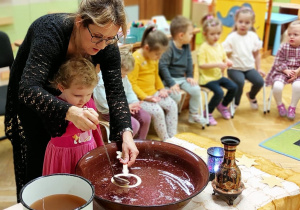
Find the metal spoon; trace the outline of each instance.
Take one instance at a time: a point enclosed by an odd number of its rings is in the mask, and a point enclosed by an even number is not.
[[[112,166],[112,165],[107,149],[104,142],[103,142],[102,138],[100,138],[103,144],[105,151],[107,157],[109,162],[110,167],[113,177],[114,181],[119,185],[121,186],[125,186],[127,185],[131,183],[127,180],[126,179],[115,176]],[[99,136],[101,136],[100,128],[97,129]],[[127,175],[128,173],[128,167],[127,169]],[[123,171],[124,169],[124,164],[123,166]]]
[[[130,183],[127,179],[121,178],[117,176],[114,175],[113,178],[114,180],[117,184],[122,186],[129,185]],[[128,167],[126,163],[124,166],[123,164],[123,171],[122,171],[124,176],[128,175]]]

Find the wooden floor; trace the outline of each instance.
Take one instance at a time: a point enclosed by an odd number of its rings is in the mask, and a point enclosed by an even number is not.
[[[261,156],[268,159],[284,168],[300,172],[300,162],[294,159],[281,155],[258,146],[259,143],[285,129],[300,120],[299,108],[295,120],[291,121],[286,118],[279,117],[274,99],[273,99],[270,113],[265,115],[263,113],[263,96],[261,91],[257,97],[259,104],[259,110],[252,110],[244,93],[242,99],[241,104],[236,113],[234,118],[229,120],[223,119],[217,110],[213,114],[219,124],[216,126],[212,126],[206,127],[203,131],[200,125],[190,124],[187,122],[188,118],[188,111],[186,108],[179,116],[178,132],[191,132],[214,140],[219,143],[221,137],[227,135],[235,136],[240,138],[241,142],[237,149],[243,152],[256,156]],[[7,139],[0,142],[0,209],[10,206],[16,203],[15,190],[14,172],[13,168],[12,149],[10,142]],[[273,62],[274,57],[270,56],[262,60],[262,69],[267,72],[270,68]],[[291,97],[291,89],[290,85],[285,87],[283,94],[283,100],[286,105],[289,105]],[[157,137],[152,128],[147,138],[157,139]],[[248,82],[245,86],[244,92],[248,92],[250,85]],[[1,122],[0,131],[3,131],[3,126]],[[269,93],[270,89],[268,86],[267,93]],[[0,118],[2,123],[3,118]]]

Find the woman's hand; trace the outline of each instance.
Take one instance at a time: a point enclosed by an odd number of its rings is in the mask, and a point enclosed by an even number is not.
[[[136,158],[139,153],[139,152],[135,144],[133,139],[132,134],[130,131],[125,131],[123,134],[122,139],[123,137],[122,149],[122,153],[123,157],[120,160],[121,163],[124,164],[128,164],[129,168],[135,162]]]
[[[99,116],[97,112],[92,108],[80,108],[75,106],[71,106],[66,114],[66,118],[65,119],[72,122],[77,128],[83,131],[87,131],[93,129],[91,130],[96,130],[99,123],[98,116]]]

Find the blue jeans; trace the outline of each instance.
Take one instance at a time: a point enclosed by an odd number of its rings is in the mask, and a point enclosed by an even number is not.
[[[238,88],[236,84],[230,80],[224,77],[221,78],[221,79],[214,81],[209,82],[202,86],[211,90],[214,94],[210,101],[208,105],[209,110],[207,111],[211,114],[214,110],[221,102],[222,101],[222,105],[226,107],[228,106],[235,96],[237,89]],[[224,98],[223,98],[224,94],[224,92],[222,88],[220,87],[227,89],[227,92]]]
[[[245,79],[246,79],[253,84],[249,93],[250,99],[255,99],[255,98],[257,94],[263,86],[264,84],[264,80],[257,70],[253,69],[246,71],[242,71],[238,70],[228,69],[227,71],[228,77],[232,80],[237,84],[238,88],[235,98],[235,105],[239,105],[243,91],[243,88],[245,83]]]

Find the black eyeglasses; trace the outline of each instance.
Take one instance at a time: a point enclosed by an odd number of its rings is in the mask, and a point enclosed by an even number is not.
[[[119,39],[117,34],[116,36],[112,38],[104,39],[102,35],[102,37],[94,36],[92,34],[88,26],[87,27],[87,28],[91,36],[91,42],[97,44],[103,41],[105,41],[106,45],[108,45],[115,44]]]

